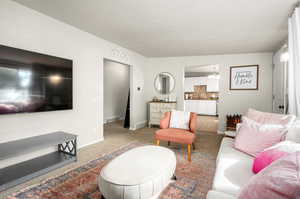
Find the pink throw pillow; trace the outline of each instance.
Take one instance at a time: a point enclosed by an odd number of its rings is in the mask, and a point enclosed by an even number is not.
[[[258,154],[258,155],[254,160],[252,170],[255,174],[259,172],[263,169],[268,166],[273,162],[278,159],[284,156],[289,154],[288,152],[280,151],[275,149],[271,149],[271,150],[264,151]]]
[[[300,152],[296,152],[279,159],[263,170],[256,175],[250,178],[249,182],[243,187],[239,195],[239,199],[300,199]]]
[[[258,173],[258,172],[269,165],[274,161],[282,157],[295,152],[300,151],[300,144],[290,141],[282,141],[266,149],[258,155],[255,159],[253,163],[253,167],[252,169],[254,173]]]
[[[278,124],[286,126],[288,126],[292,125],[296,118],[294,115],[288,115],[271,113],[258,111],[250,108],[245,116],[259,123],[266,124]]]
[[[243,117],[243,121],[235,139],[234,146],[237,149],[250,155],[255,157],[261,152],[265,149],[274,145],[278,143],[282,140],[286,133],[286,128],[285,128],[280,125],[273,125],[261,124],[247,118],[248,117]]]

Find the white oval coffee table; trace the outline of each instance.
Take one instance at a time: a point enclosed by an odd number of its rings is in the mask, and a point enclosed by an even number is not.
[[[167,148],[158,146],[142,146],[130,150],[113,159],[101,171],[98,180],[99,188],[105,199],[146,199],[153,198],[159,195],[162,190],[169,184],[174,174],[176,167],[176,157],[174,152]]]

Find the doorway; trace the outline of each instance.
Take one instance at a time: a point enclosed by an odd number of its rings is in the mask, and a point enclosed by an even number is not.
[[[191,66],[185,67],[184,88],[184,110],[190,112],[194,112],[198,114],[198,121],[199,125],[198,130],[204,132],[217,132],[219,127],[218,109],[219,93],[219,81],[220,77],[219,70],[219,65],[213,64],[215,65],[209,65]]]
[[[103,111],[104,109],[103,117],[105,130],[110,127],[115,128],[130,128],[130,66],[125,64],[110,60],[104,58],[103,65]],[[110,132],[107,131],[103,133]]]

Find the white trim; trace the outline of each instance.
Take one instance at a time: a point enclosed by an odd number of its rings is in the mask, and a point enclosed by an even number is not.
[[[134,127],[130,127],[129,130],[131,131],[135,131],[137,129]]]
[[[90,143],[79,146],[78,149],[80,149],[88,146],[93,144],[97,144],[96,143],[104,141],[104,137],[103,137],[99,139],[91,142]]]
[[[105,118],[103,122],[104,124],[109,123],[120,120],[121,120],[125,117],[119,116],[111,116],[106,118]]]
[[[135,104],[134,97],[136,90],[134,89],[135,87],[133,83],[134,72],[134,68],[135,66],[131,64],[129,59],[125,63],[124,60],[120,60],[119,57],[116,57],[113,55],[109,56],[104,56],[102,62],[104,67],[104,62],[106,60],[119,63],[125,65],[127,65],[129,68],[129,78],[130,84],[129,82],[130,92],[130,114],[130,126],[133,125],[133,118],[136,113],[135,112],[133,105]],[[101,97],[103,97],[104,91],[104,78],[102,78],[102,90],[100,94],[102,94]],[[102,112],[103,116],[103,124],[105,124],[108,122],[106,118],[105,120],[104,113],[105,112]],[[102,69],[102,74],[104,74],[104,68],[103,66]],[[125,116],[121,117],[120,115],[120,118],[125,118]],[[102,104],[104,107],[104,104],[102,100]],[[112,49],[113,52],[116,49]],[[119,50],[115,51],[118,52],[118,51]]]
[[[134,128],[134,130],[146,127],[148,122],[149,121],[145,120],[137,123],[136,124]]]

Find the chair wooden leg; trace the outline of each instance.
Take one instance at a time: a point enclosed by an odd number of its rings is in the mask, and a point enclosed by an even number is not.
[[[168,141],[168,146],[170,146],[170,141]]]
[[[192,142],[193,150],[197,149],[195,147],[195,146],[194,142],[193,144]]]
[[[157,140],[156,143],[157,146],[161,145],[160,144],[160,140]]]
[[[191,144],[188,144],[188,161],[191,161]]]

